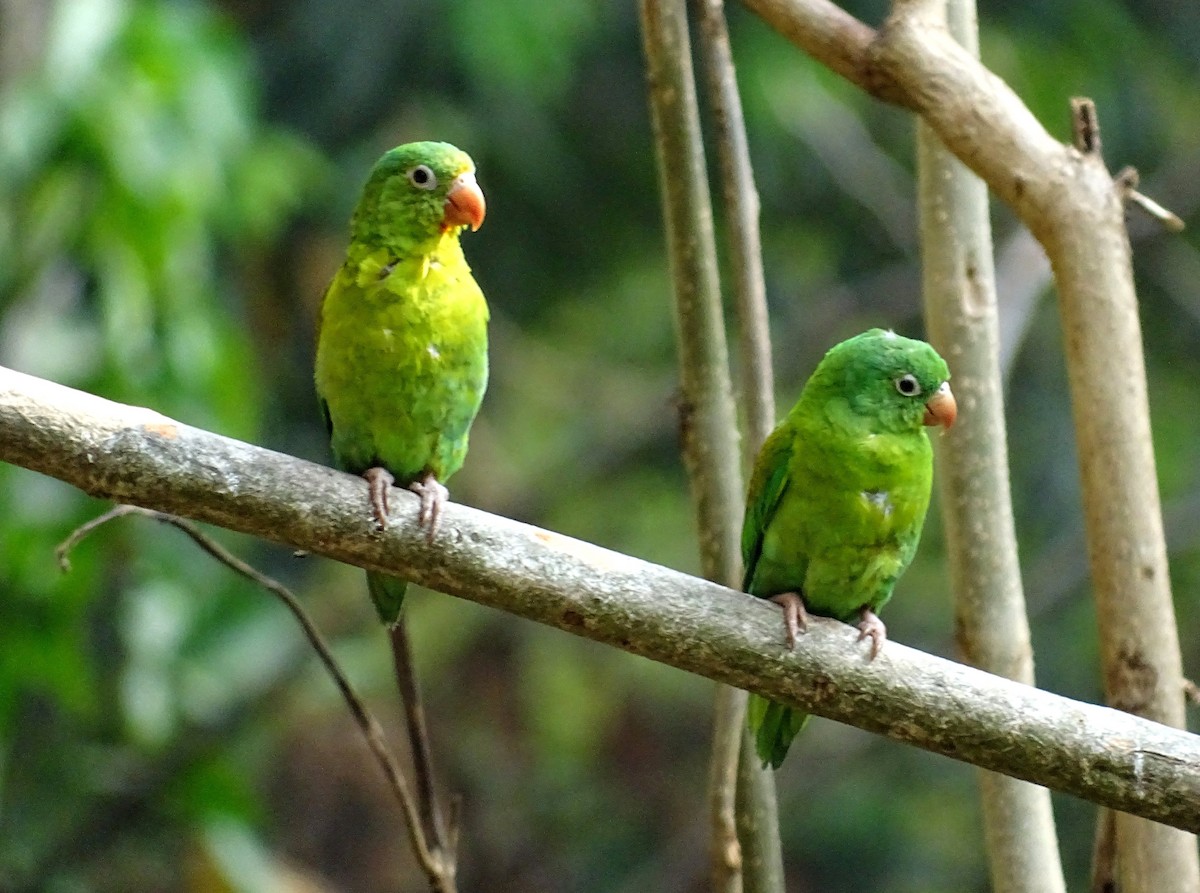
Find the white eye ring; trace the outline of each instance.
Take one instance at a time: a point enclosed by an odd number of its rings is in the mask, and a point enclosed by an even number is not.
[[[911,397],[920,395],[922,391],[920,383],[913,374],[908,373],[894,380],[895,387],[900,394],[906,396]]]
[[[422,164],[409,170],[406,176],[410,183],[418,188],[425,190],[432,190],[436,188],[438,184],[436,175],[429,166]]]

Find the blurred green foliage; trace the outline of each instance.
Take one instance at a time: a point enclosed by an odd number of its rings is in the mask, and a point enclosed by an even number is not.
[[[493,380],[455,498],[689,571],[697,569],[691,515],[676,445],[672,322],[634,4],[492,0],[319,1],[0,0],[0,363],[225,433],[325,461],[310,377],[314,310],[344,246],[345,221],[369,165],[383,149],[414,138],[446,138],[473,153],[489,200],[489,221],[465,246],[493,309]],[[0,890],[369,890],[421,888],[394,808],[343,707],[280,607],[198,554],[178,533],[129,519],[101,528],[74,551],[69,575],[57,571],[54,546],[105,506],[47,478],[6,466],[0,468]],[[705,889],[704,790],[711,686],[702,680],[443,596],[418,592],[408,608],[440,769],[463,799],[462,888],[495,891],[691,891]],[[920,334],[910,118],[861,96],[735,6],[729,12],[759,185],[781,407],[789,403],[825,347],[874,323]],[[983,56],[1057,136],[1067,136],[1069,95],[1097,98],[1109,164],[1138,166],[1145,191],[1200,224],[1200,102],[1194,97],[1200,17],[1193,4],[1072,0],[1058,5],[983,4]],[[778,775],[790,890],[965,891],[988,887],[971,769],[822,721]],[[1013,485],[1041,685],[1089,701],[1100,696],[1058,321],[1044,284],[1024,303],[1002,265],[999,296],[1016,345],[1008,374]],[[1199,257],[1194,229],[1175,237],[1132,217],[1153,407],[1181,628],[1195,628],[1200,577]],[[387,652],[355,571],[217,532],[231,547],[296,588],[329,633],[340,659],[400,740]],[[897,640],[952,655],[952,618],[936,521],[887,618]],[[1094,811],[1062,797],[1055,801],[1070,878],[1083,883]],[[1019,238],[1006,210],[996,209],[998,248]],[[882,3],[846,4],[876,23]],[[1200,658],[1185,634],[1185,663]]]

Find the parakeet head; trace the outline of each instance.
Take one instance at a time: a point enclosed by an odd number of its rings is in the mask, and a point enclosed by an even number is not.
[[[872,329],[838,344],[829,350],[806,385],[801,401],[817,401],[833,412],[855,418],[879,432],[919,431],[923,425],[941,425],[949,429],[956,417],[957,407],[948,382],[950,375],[946,362],[928,343],[897,335],[890,330]]]
[[[450,144],[438,142],[416,142],[398,146],[382,156],[372,170],[350,224],[354,241],[391,248],[401,253],[417,250],[434,243],[445,233],[460,231],[465,225],[476,231],[485,219],[485,199],[476,181],[474,163],[468,155]]]

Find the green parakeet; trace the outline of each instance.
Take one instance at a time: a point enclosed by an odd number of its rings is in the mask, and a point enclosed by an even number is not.
[[[930,498],[932,478],[932,452],[925,425],[952,426],[958,409],[948,383],[948,365],[929,344],[873,328],[830,349],[806,384],[794,408],[765,441],[751,477],[742,535],[745,592],[779,602],[784,608],[787,647],[792,648],[807,622],[806,610],[858,625],[861,638],[870,638],[873,660],[887,634],[877,615],[915,554]],[[777,769],[808,717],[800,711],[751,694],[747,716],[761,760]]]
[[[391,149],[374,165],[350,222],[351,237],[345,260],[325,293],[319,323],[314,378],[327,423],[337,467],[368,479],[371,512],[382,529],[388,525],[388,490],[393,483],[415,491],[421,498],[420,521],[432,539],[447,494],[444,484],[462,465],[468,446],[468,433],[487,387],[487,305],[462,252],[459,235],[466,226],[476,231],[484,220],[485,204],[470,156],[447,143],[417,142]],[[368,573],[368,588],[381,621],[390,626],[397,622],[407,582],[379,573]]]

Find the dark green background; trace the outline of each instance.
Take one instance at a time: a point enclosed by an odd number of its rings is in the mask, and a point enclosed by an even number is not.
[[[0,0],[0,363],[300,456],[328,462],[310,377],[315,308],[344,247],[347,217],[374,157],[400,141],[446,138],[473,154],[489,204],[487,223],[464,246],[492,306],[492,382],[454,498],[691,572],[697,565],[692,516],[678,453],[669,289],[634,3],[557,0],[155,2]],[[344,891],[421,890],[395,808],[344,707],[281,606],[203,557],[177,533],[136,519],[109,525],[76,550],[69,575],[58,572],[53,546],[106,506],[46,477],[0,466],[0,889],[53,891],[300,890],[299,874]],[[463,800],[463,891],[701,891],[707,867],[704,795],[712,686],[706,681],[449,597],[416,591],[408,609],[440,771]],[[1146,191],[1198,226],[1177,237],[1132,214],[1154,425],[1186,665],[1194,666],[1200,550],[1200,214],[1199,5],[1168,0],[1064,0],[1051,4],[983,3],[982,55],[1058,138],[1068,138],[1068,97],[1095,98],[1110,166],[1136,165]],[[780,405],[787,406],[826,347],[872,324],[920,335],[911,117],[856,94],[736,5],[729,13],[759,187]],[[777,777],[790,891],[983,892],[987,887],[973,769],[821,720],[813,724]],[[1015,506],[1040,684],[1074,698],[1101,698],[1055,301],[1035,262],[1006,260],[1025,242],[1005,209],[995,212]],[[334,641],[337,655],[399,741],[389,657],[356,570],[217,531],[224,544],[294,587]],[[886,615],[894,639],[952,656],[952,612],[937,517]],[[1054,798],[1070,886],[1084,886],[1095,810],[1077,800]],[[848,7],[877,24],[883,3]]]

